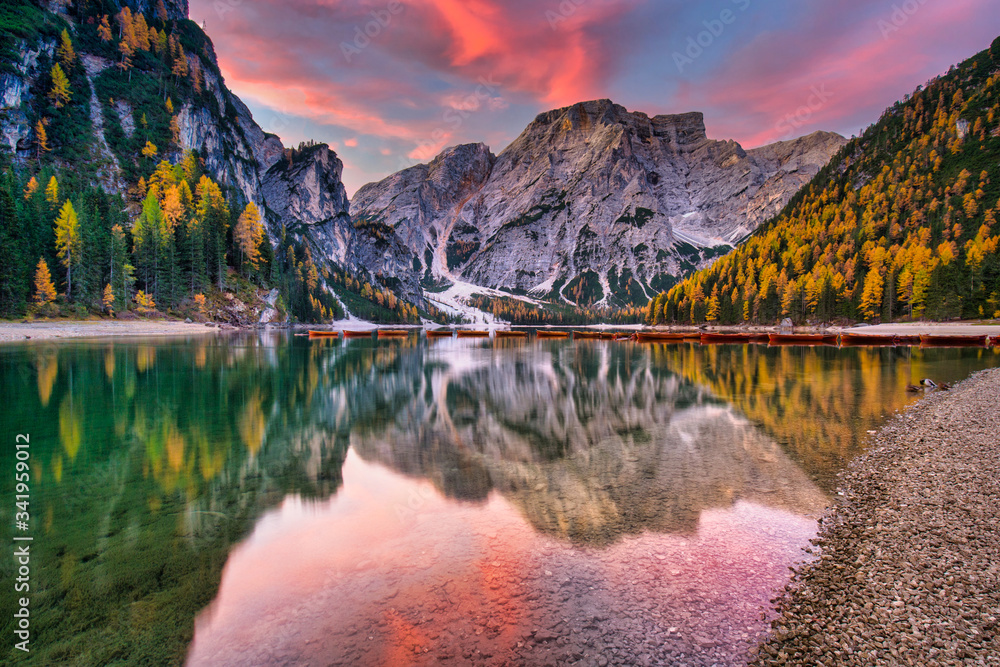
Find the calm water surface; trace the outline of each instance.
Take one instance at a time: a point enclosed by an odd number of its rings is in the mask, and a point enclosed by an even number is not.
[[[845,349],[578,342],[309,340],[270,333],[222,338],[0,346],[3,437],[31,434],[32,652],[25,656],[4,645],[4,658],[20,664],[360,665],[457,664],[739,664],[766,629],[770,598],[786,583],[790,565],[802,560],[843,465],[862,449],[868,432],[913,399],[904,386],[923,377],[950,382],[1000,362],[997,350]],[[3,635],[12,637],[13,594],[3,594]],[[14,471],[11,447],[3,448],[3,470]],[[0,563],[5,582],[14,574],[12,558]],[[0,483],[5,498],[13,497],[12,474]],[[5,531],[13,529],[12,509],[2,506]]]

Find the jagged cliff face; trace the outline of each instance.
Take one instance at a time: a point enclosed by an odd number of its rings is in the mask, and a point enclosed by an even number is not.
[[[17,59],[12,64],[17,73],[8,72],[0,74],[0,136],[2,136],[3,146],[16,155],[26,155],[30,149],[30,141],[33,136],[30,121],[22,105],[30,99],[30,87],[40,73],[39,58],[43,56],[51,58],[55,50],[55,40],[48,39],[35,44],[19,43],[17,50]]]
[[[467,236],[477,237],[478,230],[462,223],[461,212],[465,204],[484,187],[497,160],[486,145],[480,143],[449,148],[428,164],[421,164],[395,174],[377,184],[366,185],[357,192],[350,206],[355,218],[379,220],[393,228],[400,239],[418,259],[418,268],[426,277],[447,275],[448,271],[448,251],[457,248]]]
[[[630,282],[648,296],[716,255],[712,248],[737,243],[766,218],[776,213],[827,161],[846,140],[834,134],[822,133],[745,152],[737,142],[708,140],[701,113],[653,117],[629,112],[607,100],[583,103],[539,115],[511,145],[495,158],[481,145],[451,148],[428,165],[420,165],[360,189],[352,202],[351,214],[378,219],[395,228],[431,274],[491,287],[561,294],[564,287],[587,273],[593,285],[591,301],[604,300]]]
[[[338,156],[323,143],[297,151],[285,150],[263,176],[261,194],[266,203],[272,228],[283,226],[287,233],[312,246],[314,257],[324,257],[341,266],[368,273],[394,285],[398,295],[419,304],[423,297],[413,268],[412,254],[393,232],[378,226],[355,226],[349,214],[349,203],[345,188],[341,180],[343,165]]]

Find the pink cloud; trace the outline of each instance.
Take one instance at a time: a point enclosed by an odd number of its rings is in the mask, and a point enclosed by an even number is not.
[[[682,86],[677,97],[685,108],[706,109],[710,135],[722,138],[735,138],[748,147],[799,136],[818,129],[835,129],[856,118],[866,118],[865,124],[875,121],[881,111],[940,70],[940,59],[925,45],[941,43],[943,35],[954,35],[957,42],[968,43],[962,30],[989,9],[990,0],[970,0],[960,3],[925,4],[895,30],[886,30],[884,25],[894,26],[891,6],[884,15],[859,23],[847,32],[825,31],[820,20],[813,28],[790,34],[763,33],[734,54],[702,84]],[[970,56],[978,45],[968,45],[965,57]]]
[[[603,95],[604,81],[615,69],[616,49],[600,45],[588,31],[620,16],[642,0],[591,0],[579,6],[571,2],[549,9],[530,0],[415,0],[389,8],[391,2],[350,2],[303,0],[253,0],[215,17],[208,0],[192,0],[209,19],[209,31],[219,46],[219,62],[231,88],[272,108],[368,134],[417,141],[436,127],[404,115],[402,109],[424,109],[436,104],[466,110],[476,89],[486,81],[491,93],[481,106],[495,110],[507,109],[510,101],[498,99],[500,90],[553,107]],[[416,83],[417,76],[447,81],[452,93],[442,101]]]

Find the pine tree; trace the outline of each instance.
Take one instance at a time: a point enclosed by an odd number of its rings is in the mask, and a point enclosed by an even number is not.
[[[114,288],[117,302],[127,304],[129,300],[124,272],[124,268],[127,262],[127,243],[124,230],[121,226],[116,224],[112,227],[110,235],[110,267],[109,282]]]
[[[109,42],[113,38],[108,16],[103,15],[97,29],[100,38],[102,42]]]
[[[259,248],[264,236],[264,230],[259,210],[253,202],[249,202],[240,217],[234,230],[234,237],[241,254],[241,264],[244,262],[250,265],[255,271],[261,258]]]
[[[110,283],[105,286],[102,298],[102,304],[106,312],[110,315],[114,315],[113,307],[115,300],[115,296],[114,291]]]
[[[147,292],[156,293],[155,281],[158,274],[161,243],[160,236],[162,228],[162,212],[156,194],[155,188],[151,188],[145,199],[142,212],[133,225],[132,231],[135,257],[137,266],[142,275],[142,282]]]
[[[63,65],[69,70],[74,63],[76,58],[76,54],[71,40],[67,30],[65,29],[61,32],[60,39],[60,44],[57,53]]]
[[[45,200],[51,205],[56,206],[59,202],[59,187],[55,176],[52,176],[45,190]]]
[[[0,314],[13,315],[21,309],[28,295],[30,276],[30,264],[28,258],[23,218],[18,214],[15,198],[15,183],[11,175],[0,176]]]
[[[41,119],[35,124],[36,148],[36,157],[39,161],[42,155],[50,151],[51,150],[48,144],[47,132],[45,128],[45,120]]]
[[[79,227],[78,217],[71,202],[67,200],[63,206],[55,223],[56,244],[57,254],[67,271],[67,297],[72,299],[72,275],[73,267],[81,263],[82,240]]]
[[[150,51],[149,28],[142,13],[136,12],[133,24],[133,30],[135,37],[135,45],[137,50]]]
[[[23,195],[24,199],[28,200],[32,198],[38,190],[39,186],[38,182],[33,175],[29,180],[25,187]]]
[[[52,281],[50,272],[47,264],[44,258],[40,258],[36,269],[35,278],[35,295],[34,299],[35,303],[41,306],[50,303],[55,300],[57,295],[55,286]]]
[[[56,109],[60,109],[66,104],[70,102],[72,95],[70,88],[68,79],[59,64],[56,63],[51,70],[52,87],[47,95],[52,102]]]

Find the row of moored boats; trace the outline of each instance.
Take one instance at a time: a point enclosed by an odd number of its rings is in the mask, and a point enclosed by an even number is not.
[[[971,347],[1000,346],[1000,336],[927,334],[913,335],[889,335],[858,333],[725,333],[646,331],[631,332],[537,329],[532,332],[537,339],[614,340],[634,340],[640,342],[719,344],[751,344],[825,346],[910,346]],[[419,330],[393,329],[371,330],[309,330],[309,337],[316,338],[342,337],[349,338],[404,338]],[[425,330],[427,339],[456,338],[490,338],[490,330],[450,329]],[[494,330],[491,335],[496,338],[528,338],[530,332],[522,330]]]

